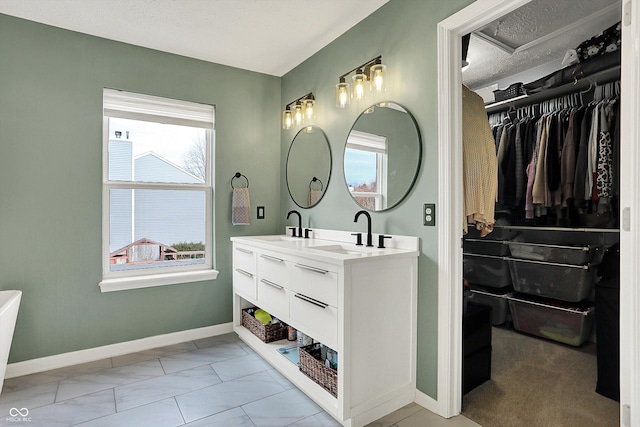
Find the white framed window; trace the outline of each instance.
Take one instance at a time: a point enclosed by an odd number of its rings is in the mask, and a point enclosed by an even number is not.
[[[360,131],[352,130],[348,137],[344,155],[345,169],[349,173],[345,177],[352,197],[362,206],[371,210],[381,210],[387,208],[387,137]]]
[[[103,93],[103,238],[102,251],[103,279],[100,283],[102,292],[214,279],[218,276],[213,268],[213,216],[212,151],[214,135],[214,106],[133,93],[104,88]]]

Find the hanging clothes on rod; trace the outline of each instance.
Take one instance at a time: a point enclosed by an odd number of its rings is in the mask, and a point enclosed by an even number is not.
[[[582,219],[588,222],[589,216],[597,216],[599,221],[614,221],[618,193],[619,147],[619,128],[618,99],[620,91],[619,81],[601,85],[592,85],[588,90],[547,100],[499,113],[491,114],[489,120],[494,138],[498,163],[498,184],[497,209],[509,209],[516,218],[522,218],[523,223],[542,221],[547,225],[578,226],[598,226],[603,224],[581,224]]]

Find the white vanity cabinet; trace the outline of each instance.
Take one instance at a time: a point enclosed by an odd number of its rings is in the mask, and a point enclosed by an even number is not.
[[[416,387],[415,378],[418,238],[393,235],[386,249],[356,247],[349,232],[314,230],[314,239],[290,239],[274,236],[233,237],[234,329],[243,340],[325,410],[345,426],[363,426],[414,401]],[[241,310],[253,306],[257,306],[336,351],[338,355],[338,390],[337,399],[299,371],[298,367],[276,350],[297,344],[286,340],[265,344],[241,325]]]

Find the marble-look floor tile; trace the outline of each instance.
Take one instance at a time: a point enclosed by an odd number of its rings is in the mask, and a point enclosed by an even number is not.
[[[384,427],[391,426],[423,409],[422,407],[414,403],[411,403],[379,419],[375,422],[368,425],[367,427]]]
[[[247,353],[235,343],[230,344],[206,348],[188,352],[181,353],[161,358],[160,361],[164,370],[167,374],[177,372],[183,370],[240,357],[247,356]]]
[[[56,398],[56,402],[103,390],[144,380],[155,377],[165,375],[158,360],[152,360],[101,371],[93,374],[88,374],[66,379],[60,381]]]
[[[7,393],[21,390],[38,385],[54,382],[67,378],[86,374],[93,373],[112,368],[111,358],[109,358],[71,366],[8,379],[5,379],[4,383],[3,392]]]
[[[207,387],[220,383],[221,380],[209,365],[182,371],[172,374],[156,377],[131,384],[115,388],[116,403],[118,412],[146,404]]]
[[[189,341],[182,343],[156,348],[139,352],[118,356],[112,358],[113,367],[117,367],[154,359],[199,349],[193,341]]]
[[[214,336],[196,340],[194,342],[197,347],[201,349],[213,347],[218,346],[223,346],[231,344],[237,344],[242,342],[236,333],[232,332],[226,334]]]
[[[63,402],[44,406],[34,409],[29,412],[29,417],[31,421],[27,424],[30,426],[65,427],[112,414],[116,412],[113,389],[108,390],[67,400]]]
[[[242,406],[243,409],[251,419],[256,426],[269,426],[273,427],[286,426],[320,412],[322,409],[303,393],[297,389],[291,389],[281,393],[264,398]]]
[[[271,365],[256,354],[252,354],[227,360],[220,362],[214,363],[211,365],[223,381],[227,381],[244,376],[267,370],[272,369]]]
[[[256,427],[251,420],[241,408],[235,408],[186,424],[186,426],[193,427]]]
[[[26,408],[30,411],[36,408],[54,403],[58,384],[57,382],[53,382],[9,393],[2,392],[0,396],[0,420],[4,420],[6,416],[9,417],[11,408],[17,408],[19,409]]]
[[[285,391],[283,387],[274,381],[268,373],[263,372],[232,381],[229,381],[175,397],[186,422],[189,422],[228,410],[265,397]]]
[[[170,398],[164,400],[117,413],[77,425],[83,427],[173,427],[183,425],[184,422],[174,398]]]
[[[290,389],[295,387],[291,382],[278,371],[275,369],[268,369],[267,371],[274,379],[276,381],[286,389]]]
[[[341,424],[327,413],[323,411],[319,413],[303,419],[293,423],[286,427],[341,427]]]

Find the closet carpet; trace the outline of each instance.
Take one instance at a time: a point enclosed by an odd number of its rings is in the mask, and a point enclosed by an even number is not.
[[[577,348],[522,334],[511,329],[492,327],[492,362],[491,379],[470,392],[463,397],[462,414],[485,427],[515,427],[519,426],[534,427],[600,427],[619,426],[619,403],[595,392],[597,376],[595,343],[587,343]]]

